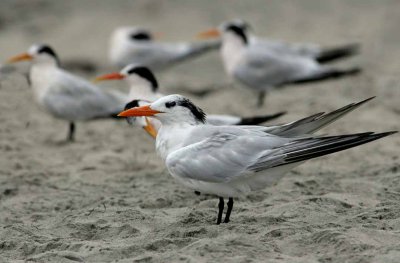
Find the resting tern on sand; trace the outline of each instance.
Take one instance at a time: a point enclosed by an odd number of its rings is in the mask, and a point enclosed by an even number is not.
[[[130,64],[118,72],[107,74],[95,78],[95,82],[107,80],[126,80],[130,87],[129,98],[132,101],[126,105],[124,109],[146,105],[164,96],[158,92],[159,86],[158,81],[150,69],[142,66],[138,66],[134,64]],[[212,125],[256,125],[279,117],[285,114],[285,112],[280,112],[270,115],[246,117],[242,117],[231,115],[209,115],[207,119],[208,123]],[[159,121],[155,119],[145,119],[145,117],[141,117],[139,118],[129,118],[128,121],[131,125],[134,123],[144,128],[148,133],[154,137],[160,125]]]
[[[127,96],[119,92],[111,90],[107,92],[91,83],[60,68],[60,65],[58,57],[52,48],[47,45],[40,44],[31,46],[27,52],[9,59],[10,63],[26,60],[32,60],[32,65],[29,73],[29,77],[35,98],[39,105],[56,118],[65,120],[69,122],[69,131],[67,140],[74,141],[75,122],[102,118],[115,117],[117,113],[124,109],[124,106],[128,100]]]
[[[251,29],[251,25],[245,21],[241,19],[235,19],[227,23],[241,27],[246,28],[248,32],[247,34],[249,43],[263,48],[271,49],[277,52],[284,54],[293,54],[308,57],[314,59],[320,63],[324,63],[331,62],[336,60],[346,58],[358,54],[360,49],[360,45],[355,43],[337,46],[329,47],[324,47],[320,45],[313,43],[289,43],[278,40],[267,39],[258,37],[250,33]],[[220,36],[219,30],[213,29],[203,34],[206,37]]]
[[[179,95],[171,95],[161,98],[149,105],[138,107],[121,112],[118,116],[124,117],[141,116],[154,117],[162,123],[156,139],[156,150],[164,161],[170,174],[183,185],[200,192],[217,195],[219,199],[219,208],[217,224],[221,224],[224,205],[224,198],[229,198],[227,211],[224,223],[229,222],[233,204],[233,198],[253,191],[262,189],[275,183],[287,172],[308,160],[357,146],[389,135],[396,132],[375,133],[371,132],[333,136],[316,136],[312,133],[354,109],[370,99],[358,103],[354,103],[326,115],[322,113],[285,125],[268,127],[258,126],[217,126],[207,125],[205,113],[187,99]]]
[[[186,42],[168,43],[155,40],[153,35],[148,29],[137,27],[120,27],[113,32],[110,41],[109,56],[111,63],[119,67],[123,67],[132,63],[139,64],[150,68],[155,71],[164,70],[180,62],[182,62],[218,48],[220,44],[219,41],[211,41],[192,43]]]
[[[232,78],[259,93],[258,105],[262,106],[266,91],[289,84],[295,84],[318,81],[352,75],[360,72],[360,68],[343,69],[339,69],[326,65],[322,65],[313,57],[295,52],[283,51],[276,48],[269,48],[268,45],[256,44],[249,40],[248,31],[248,25],[237,23],[237,21],[223,23],[218,29],[212,29],[199,34],[200,37],[213,37],[221,35],[222,39],[222,43],[220,51],[226,73]]]

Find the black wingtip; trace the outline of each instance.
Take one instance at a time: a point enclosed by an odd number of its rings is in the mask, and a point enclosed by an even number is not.
[[[354,105],[360,105],[365,103],[377,97],[375,96],[371,96],[373,97],[370,97],[359,102]]]
[[[353,75],[357,74],[362,73],[362,68],[358,67],[355,67],[346,71],[343,71],[341,75]]]
[[[328,142],[327,144],[322,144],[318,146],[307,149],[292,152],[287,154],[286,160],[286,164],[289,163],[304,161],[315,158],[330,154],[348,149],[368,143],[396,133],[398,131],[390,131],[388,132],[379,133],[367,132],[354,134],[335,136],[321,137],[321,140],[324,140]],[[308,140],[307,138],[303,140]]]
[[[348,44],[343,46],[337,47],[328,48],[322,51],[316,58],[316,60],[320,63],[325,63],[334,61],[340,59],[355,55],[360,53],[361,45],[358,43],[351,43],[353,44]]]
[[[353,109],[357,108],[363,104],[364,104],[369,101],[377,97],[375,96],[371,96],[373,97],[370,97],[361,101],[354,103],[348,105],[342,108],[353,108]]]
[[[241,120],[237,125],[256,125],[260,124],[264,122],[270,121],[274,119],[278,118],[286,114],[288,112],[284,111],[283,112],[279,112],[274,114],[262,116],[258,116],[243,118]]]
[[[381,138],[394,134],[398,133],[398,131],[388,131],[390,132],[386,132],[374,134],[375,135],[380,136],[380,138]]]
[[[300,84],[301,85],[305,83],[313,83],[321,81],[324,81],[332,79],[338,79],[343,77],[357,75],[361,73],[362,71],[363,70],[359,67],[353,67],[355,68],[345,69],[332,69],[329,71],[313,76],[290,81],[285,83],[282,83],[282,85],[288,85],[286,84],[296,85]]]

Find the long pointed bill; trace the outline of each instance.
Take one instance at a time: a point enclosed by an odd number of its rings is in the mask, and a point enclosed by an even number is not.
[[[219,30],[215,28],[211,29],[210,29],[206,31],[202,32],[198,34],[197,33],[197,38],[204,39],[217,38],[221,36],[221,34]]]
[[[92,81],[96,83],[97,82],[108,80],[116,80],[123,79],[125,76],[117,72],[114,73],[106,74],[95,78],[95,79]]]
[[[22,53],[24,54],[20,54],[16,56],[12,57],[9,59],[8,59],[7,63],[13,63],[17,62],[22,61],[32,60],[33,58],[30,54],[26,53]]]
[[[118,114],[118,117],[131,117],[148,116],[154,116],[155,114],[162,113],[162,112],[154,110],[150,108],[150,105],[146,105],[146,106],[137,107],[126,110]]]
[[[157,133],[158,133],[154,126],[151,123],[147,117],[145,117],[146,122],[146,126],[144,127],[143,127],[146,132],[152,137],[155,139],[157,137]]]

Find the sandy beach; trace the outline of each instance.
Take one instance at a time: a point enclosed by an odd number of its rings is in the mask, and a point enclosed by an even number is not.
[[[215,225],[218,200],[213,196],[196,195],[173,180],[155,151],[152,139],[141,130],[129,127],[125,121],[103,120],[77,124],[76,142],[69,144],[62,143],[67,133],[67,124],[44,113],[36,104],[23,72],[27,70],[27,65],[17,65],[16,71],[0,73],[0,262],[308,262],[400,262],[400,135],[396,135],[343,152],[310,161],[289,173],[275,185],[236,200],[230,224]],[[0,61],[26,50],[33,43],[44,42],[52,45],[62,60],[87,60],[97,64],[97,71],[90,73],[76,72],[88,79],[115,69],[108,63],[108,40],[113,29],[122,25],[143,25],[162,33],[165,41],[195,40],[196,33],[229,19],[240,17],[252,23],[256,35],[292,42],[314,42],[327,46],[350,43],[362,43],[362,54],[335,64],[342,67],[362,66],[363,74],[339,80],[290,87],[269,94],[263,108],[255,109],[255,95],[237,85],[233,88],[218,89],[229,81],[223,70],[218,52],[213,52],[158,75],[164,94],[212,87],[217,91],[206,98],[193,98],[194,102],[210,113],[250,115],[283,111],[289,112],[275,123],[289,122],[318,112],[327,112],[372,96],[376,98],[337,122],[322,130],[319,134],[335,134],[371,131],[382,132],[400,129],[400,32],[400,1],[389,0],[321,1],[317,0],[231,1],[216,0],[124,1],[89,0],[55,1],[48,0],[16,1],[7,0],[0,3]],[[103,88],[113,87],[116,83],[104,83]]]

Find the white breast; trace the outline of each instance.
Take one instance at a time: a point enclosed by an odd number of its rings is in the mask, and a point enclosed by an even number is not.
[[[51,65],[43,65],[40,64],[36,65],[32,65],[30,72],[30,77],[31,85],[35,98],[40,105],[43,105],[43,100],[46,95],[52,88],[57,83],[57,79],[58,74],[56,74],[57,68]]]
[[[223,40],[220,53],[223,61],[224,67],[226,72],[229,76],[233,76],[233,73],[235,68],[240,62],[244,53],[244,49],[246,48],[240,40],[235,37],[230,35],[226,35]]]

